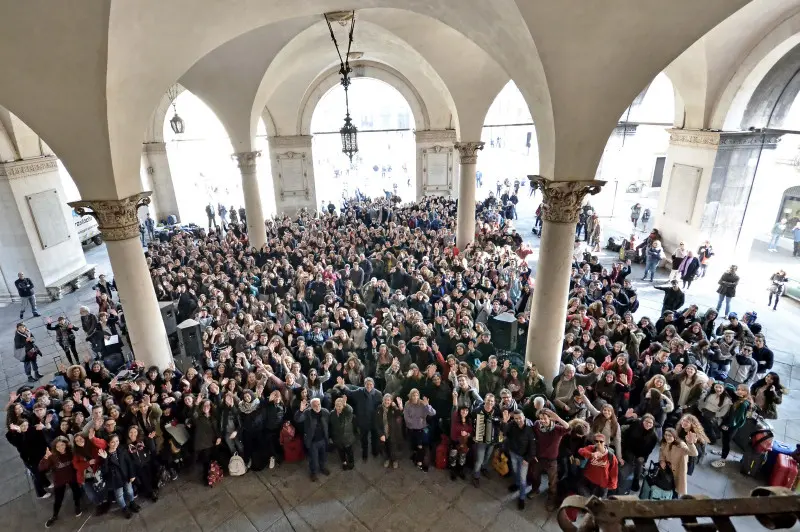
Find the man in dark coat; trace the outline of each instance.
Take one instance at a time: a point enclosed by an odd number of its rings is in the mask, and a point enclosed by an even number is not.
[[[352,403],[355,410],[355,422],[361,437],[362,460],[367,461],[368,452],[371,442],[373,458],[380,454],[379,433],[373,422],[375,413],[381,405],[383,394],[375,388],[373,379],[368,377],[364,382],[364,387],[351,386],[345,386],[343,377],[338,377],[336,387],[342,390],[347,397],[348,401]]]
[[[30,305],[34,317],[39,317],[40,315],[37,308],[33,282],[25,276],[23,272],[18,272],[18,278],[14,283],[21,300],[20,319],[23,319],[25,311],[28,305]]]
[[[302,400],[299,410],[295,413],[295,421],[304,425],[304,443],[309,455],[309,461],[310,477],[313,483],[317,481],[319,472],[327,476],[331,472],[326,468],[327,458],[327,444],[329,437],[329,431],[330,411],[321,407],[321,402],[319,398],[315,398],[310,401],[310,409],[308,401]]]
[[[658,290],[664,291],[664,297],[662,305],[662,316],[666,310],[676,311],[682,307],[685,301],[685,295],[679,286],[677,280],[672,280],[669,285],[654,287]]]

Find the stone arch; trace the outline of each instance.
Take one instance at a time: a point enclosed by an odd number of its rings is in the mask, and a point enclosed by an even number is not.
[[[737,130],[742,126],[747,108],[760,84],[777,63],[800,44],[800,13],[797,13],[785,20],[772,31],[763,37],[758,43],[744,58],[719,98],[715,105],[709,127],[714,129],[729,130]]]
[[[412,85],[409,80],[396,70],[386,65],[370,61],[359,61],[352,64],[353,72],[352,78],[369,78],[381,81],[395,88],[407,101],[414,117],[416,129],[423,130],[430,129],[430,119],[426,105],[418,91]],[[299,108],[297,128],[301,135],[309,135],[313,113],[321,99],[334,87],[338,85],[340,81],[338,68],[334,67],[321,74],[312,84],[304,96]]]
[[[770,127],[780,127],[800,91],[800,44],[797,44],[775,63],[758,84],[746,105],[739,125],[739,129]]]

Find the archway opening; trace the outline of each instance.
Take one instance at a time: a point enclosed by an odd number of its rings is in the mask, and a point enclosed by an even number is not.
[[[500,196],[507,180],[512,189],[518,179],[521,189],[528,186],[527,175],[537,174],[539,167],[539,157],[536,131],[530,111],[523,96],[513,81],[509,81],[498,94],[487,112],[482,131],[482,140],[485,144],[484,149],[478,157],[477,170],[477,199],[484,199],[492,192]]]
[[[358,130],[359,151],[351,163],[343,153],[339,130],[342,126],[345,113],[345,95],[342,85],[335,86],[322,97],[314,110],[311,122],[312,144],[314,156],[314,172],[317,190],[317,199],[326,205],[330,202],[341,204],[342,199],[355,197],[357,193],[369,197],[381,197],[388,193],[395,193],[406,202],[416,198],[414,118],[410,106],[400,92],[385,82],[370,78],[355,78],[349,88],[350,114]]]
[[[589,199],[594,210],[600,217],[611,218],[610,226],[618,228],[627,237],[630,231],[630,211],[634,205],[639,204],[642,211],[648,208],[652,216],[657,210],[669,142],[668,130],[673,124],[675,109],[674,86],[665,73],[660,73],[637,97],[621,116],[617,126],[610,136],[596,174],[596,179],[607,181],[600,194]]]
[[[176,135],[168,124],[173,115],[170,111],[165,118],[163,133],[182,222],[193,222],[201,226],[207,223],[205,208],[210,202],[216,209],[221,203],[228,208],[239,208],[244,206],[240,172],[231,156],[233,151],[228,132],[211,108],[190,91],[184,90],[175,100],[177,111],[185,121],[186,129],[183,134]],[[255,147],[263,152],[258,164],[261,199],[265,216],[271,216],[275,211],[274,192],[271,181],[271,170],[266,129],[263,120],[259,119]]]

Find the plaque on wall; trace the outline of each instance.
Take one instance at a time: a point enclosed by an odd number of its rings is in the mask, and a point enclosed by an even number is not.
[[[434,146],[434,147],[423,150],[423,186],[425,194],[434,193],[444,193],[448,194],[452,192],[453,149],[442,146]]]
[[[66,241],[71,238],[70,232],[63,214],[63,206],[56,189],[51,189],[25,196],[43,249],[49,248]]]
[[[286,152],[277,155],[278,170],[279,190],[280,199],[283,200],[287,197],[304,197],[309,200],[310,193],[308,182],[306,163],[306,153]]]
[[[671,218],[681,220],[688,224],[692,223],[693,214],[699,188],[700,180],[702,173],[702,168],[677,163],[673,165],[669,183],[667,188],[668,190],[663,214]]]

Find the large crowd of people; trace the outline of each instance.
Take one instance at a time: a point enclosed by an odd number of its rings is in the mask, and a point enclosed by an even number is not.
[[[192,318],[200,324],[204,353],[187,369],[149,367],[114,375],[103,365],[109,338],[125,333],[117,304],[98,288],[98,314],[83,307],[81,324],[95,356],[62,369],[53,383],[12,393],[7,415],[7,439],[17,448],[40,498],[55,496],[51,525],[56,522],[68,486],[80,516],[83,496],[102,514],[116,501],[126,518],[139,510],[134,494],[157,501],[160,486],[183,473],[214,484],[218,464],[233,474],[235,456],[253,471],[278,467],[285,461],[307,460],[310,482],[330,473],[330,461],[350,471],[361,461],[378,460],[385,468],[446,466],[454,483],[463,478],[477,487],[485,475],[505,474],[521,508],[538,492],[542,475],[547,475],[547,508],[552,509],[570,492],[603,496],[637,490],[650,456],[674,474],[676,493],[687,493],[687,478],[714,442],[722,442],[722,454],[713,466],[724,467],[732,435],[752,409],[775,418],[783,390],[763,334],[756,334],[732,312],[721,317],[714,308],[701,313],[696,304],[665,309],[661,316],[634,318],[639,300],[630,280],[630,260],[603,267],[592,253],[576,255],[571,281],[559,375],[549,383],[523,358],[534,285],[521,238],[493,196],[479,205],[476,241],[462,250],[454,245],[456,205],[451,199],[428,197],[412,205],[384,199],[350,201],[338,212],[302,213],[266,221],[267,245],[259,250],[249,247],[244,225],[232,221],[205,234],[177,232],[167,242],[150,241],[145,252],[158,300],[176,302],[178,321]],[[517,321],[522,354],[498,348],[507,339],[492,339],[492,319],[509,312]],[[59,342],[69,356],[78,328],[59,319]],[[35,342],[23,325],[17,330],[22,349]]]

